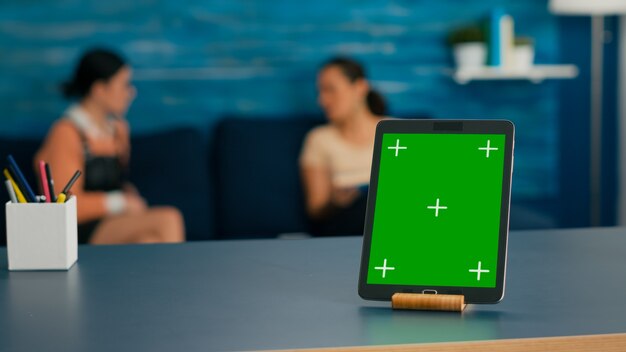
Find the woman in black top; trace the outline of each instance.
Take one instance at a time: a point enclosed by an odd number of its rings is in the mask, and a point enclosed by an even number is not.
[[[64,87],[66,96],[78,99],[52,127],[41,149],[37,154],[34,161],[45,160],[50,164],[53,178],[62,185],[76,170],[81,170],[83,174],[77,181],[72,190],[77,200],[79,242],[99,244],[165,242],[179,242],[184,240],[184,228],[182,216],[178,210],[172,207],[148,207],[145,201],[126,179],[130,151],[129,128],[124,116],[135,94],[134,88],[130,83],[132,70],[118,55],[108,50],[96,49],[88,52],[82,57],[72,79]]]

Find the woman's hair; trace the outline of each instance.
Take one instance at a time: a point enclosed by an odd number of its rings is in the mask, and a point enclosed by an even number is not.
[[[366,72],[362,65],[356,61],[352,59],[344,57],[335,57],[325,62],[321,68],[324,69],[335,66],[339,68],[342,72],[349,80],[350,82],[354,82],[360,79],[366,79]],[[382,95],[376,91],[370,88],[366,98],[367,105],[372,114],[379,116],[384,116],[387,112],[387,105]]]
[[[106,81],[116,74],[126,63],[124,59],[114,52],[107,49],[95,48],[84,53],[78,64],[71,79],[62,85],[63,94],[67,98],[77,98],[82,99],[88,95],[94,83],[101,80]]]

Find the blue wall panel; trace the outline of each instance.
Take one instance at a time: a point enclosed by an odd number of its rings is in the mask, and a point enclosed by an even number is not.
[[[536,38],[536,62],[555,63],[560,59],[557,18],[547,12],[545,0],[426,1],[346,0],[288,1],[235,0],[225,1],[198,1],[153,0],[123,1],[31,0],[0,4],[0,78],[1,134],[42,136],[67,104],[58,94],[58,86],[69,74],[80,51],[93,45],[105,45],[118,49],[129,58],[135,68],[138,96],[128,115],[134,132],[145,132],[183,125],[192,125],[205,130],[223,116],[301,116],[321,113],[316,105],[315,70],[323,60],[338,53],[354,56],[366,64],[374,87],[381,91],[389,100],[392,115],[415,116],[426,114],[439,118],[505,118],[513,120],[518,126],[514,191],[516,197],[549,197],[558,194],[558,96],[560,83],[555,81],[535,85],[524,81],[498,82],[477,82],[462,86],[454,83],[446,73],[452,64],[450,50],[444,42],[450,29],[484,17],[493,6],[502,6],[514,16],[517,33]]]

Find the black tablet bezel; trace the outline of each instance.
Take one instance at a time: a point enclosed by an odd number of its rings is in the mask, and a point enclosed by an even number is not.
[[[505,120],[407,120],[387,119],[381,121],[377,124],[369,191],[368,195],[359,280],[358,294],[363,298],[370,300],[390,300],[393,293],[421,293],[460,294],[465,295],[465,303],[497,303],[502,299],[504,292],[509,221],[509,214],[513,160],[514,138],[514,126],[512,122]],[[506,135],[502,191],[498,254],[498,267],[496,275],[496,287],[492,288],[460,287],[454,286],[423,286],[368,284],[367,281],[373,224],[379,173],[382,138],[384,133],[431,134],[502,134]]]

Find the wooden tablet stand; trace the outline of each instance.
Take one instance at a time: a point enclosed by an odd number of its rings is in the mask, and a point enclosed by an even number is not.
[[[428,294],[416,293],[395,293],[392,297],[392,309],[399,309],[422,310],[449,311],[455,311],[462,312],[466,306],[463,295]]]

